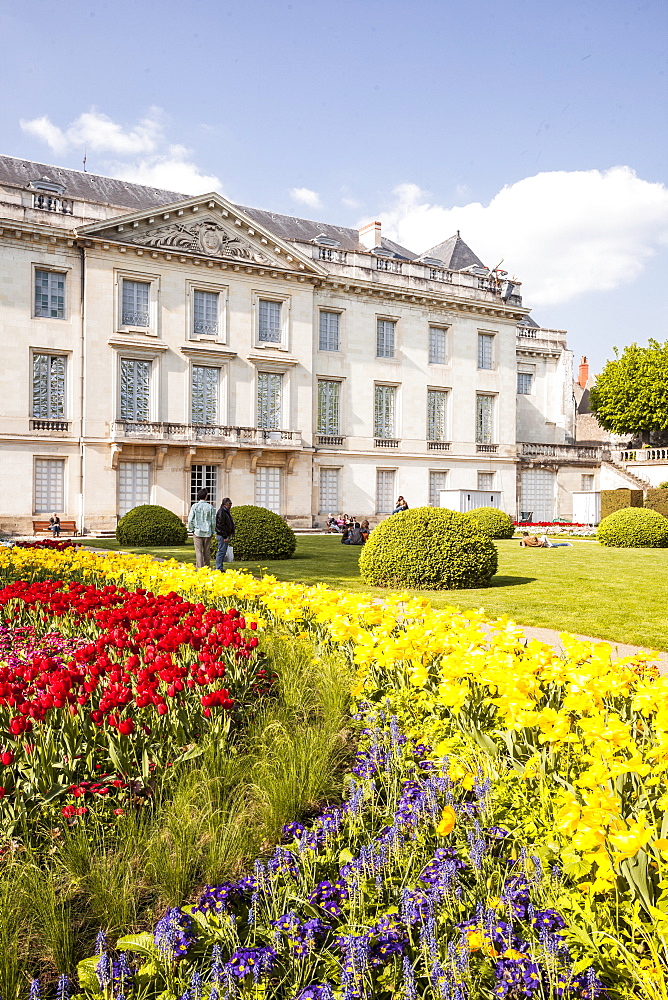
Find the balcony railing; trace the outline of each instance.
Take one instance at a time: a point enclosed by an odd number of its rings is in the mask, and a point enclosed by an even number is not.
[[[668,462],[668,448],[640,448],[636,449],[624,450],[615,453],[615,458],[622,462]]]
[[[345,441],[345,437],[339,435],[317,434],[316,437],[316,444],[320,446],[343,446]]]
[[[498,453],[498,444],[494,444],[476,443],[476,453]]]
[[[586,460],[600,462],[603,455],[603,448],[599,446],[586,446],[563,444],[549,444],[524,442],[518,444],[518,452],[521,457],[552,458],[564,461]]]
[[[39,194],[35,193],[33,196],[33,208],[56,213],[71,215],[73,214],[73,203],[71,199],[66,199],[48,194]]]
[[[69,432],[72,421],[60,418],[30,418],[30,431]]]
[[[399,443],[399,439],[391,438],[374,438],[374,446],[378,448],[398,448]]]
[[[171,441],[184,444],[195,444],[201,442],[212,445],[231,445],[251,447],[261,447],[298,448],[302,446],[301,431],[206,424],[185,424],[155,421],[134,421],[118,420],[112,422],[111,433],[113,438],[155,441]]]
[[[427,444],[428,450],[450,451],[450,442],[438,441],[428,441]]]

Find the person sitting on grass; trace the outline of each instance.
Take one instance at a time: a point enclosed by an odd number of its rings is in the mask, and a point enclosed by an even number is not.
[[[360,526],[359,522],[355,521],[352,526],[348,530],[347,537],[343,540],[343,544],[352,545],[364,545],[366,540]]]
[[[553,542],[548,539],[547,535],[540,536],[540,538],[534,535],[532,537],[528,532],[524,531],[522,533],[522,538],[520,541],[520,547],[542,547],[546,548],[563,547],[572,547],[572,543],[566,542]]]
[[[330,513],[327,519],[327,526],[329,533],[339,533],[341,529],[338,524],[336,518]]]

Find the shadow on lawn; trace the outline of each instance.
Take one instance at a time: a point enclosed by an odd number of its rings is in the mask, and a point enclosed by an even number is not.
[[[497,587],[508,587],[528,584],[534,582],[536,582],[537,578],[518,576],[506,576],[498,575],[493,577],[487,589]]]

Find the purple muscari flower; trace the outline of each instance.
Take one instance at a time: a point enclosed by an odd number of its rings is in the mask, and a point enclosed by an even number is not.
[[[96,974],[101,990],[105,990],[112,980],[113,971],[111,958],[107,952],[103,952],[100,957],[95,969]]]
[[[486,849],[486,845],[485,840],[480,837],[475,835],[474,831],[469,831],[467,837],[469,844],[469,855],[471,862],[476,870],[480,871],[482,868],[482,862]]]
[[[350,784],[348,802],[347,802],[349,814],[354,817],[359,815],[362,811],[364,799],[364,787],[360,782],[359,786],[352,778]]]
[[[474,794],[480,806],[482,807],[491,788],[491,779],[488,777],[482,781],[482,775],[479,771],[474,782]]]
[[[30,985],[29,996],[29,1000],[40,1000],[41,994],[41,987],[39,979],[32,979]]]
[[[430,978],[434,992],[439,992],[444,999],[449,996],[449,987],[448,978],[441,962],[436,958],[433,962],[430,972]]]
[[[203,977],[199,971],[194,971],[191,977],[191,982],[190,984],[192,992],[193,1000],[201,1000],[203,981]]]
[[[411,926],[417,923],[425,920],[432,910],[432,905],[427,894],[420,889],[412,889],[403,888],[401,896],[400,913],[401,919],[406,925]]]
[[[192,994],[190,989],[186,987],[186,989],[180,997],[179,1000],[192,1000]]]
[[[61,975],[58,980],[56,991],[57,1000],[70,1000],[71,992],[71,984],[69,978],[65,975]]]
[[[193,929],[193,923],[190,917],[178,908],[170,908],[156,925],[154,932],[154,942],[163,957],[169,960],[178,960],[185,956],[194,939]]]
[[[276,958],[276,951],[272,948],[267,946],[255,948],[240,948],[233,953],[227,964],[227,968],[232,975],[238,979],[244,978],[247,974],[252,973],[256,982],[267,971],[272,967]]]
[[[214,984],[209,991],[208,1000],[219,1000],[219,993],[218,989]]]
[[[537,855],[533,855],[531,859],[534,867],[534,871],[532,881],[535,885],[540,885],[544,879],[544,873],[541,859]]]
[[[214,944],[212,951],[211,974],[211,978],[214,983],[220,983],[223,977],[222,947],[218,944]]]
[[[419,935],[420,943],[426,950],[431,959],[435,959],[438,954],[438,947],[436,939],[436,923],[434,915],[430,914],[421,927]]]
[[[100,955],[107,950],[108,944],[106,934],[101,928],[96,937],[96,942],[95,944],[96,954]]]
[[[404,1000],[417,1000],[417,993],[414,969],[409,957],[405,954],[402,961],[402,966],[404,981]]]

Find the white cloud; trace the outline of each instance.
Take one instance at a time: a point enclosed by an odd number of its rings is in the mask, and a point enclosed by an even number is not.
[[[505,187],[486,205],[471,203],[451,208],[429,202],[417,185],[408,183],[395,188],[391,209],[380,214],[386,235],[421,253],[452,235],[456,230],[486,264],[493,267],[504,257],[503,267],[523,281],[525,300],[532,305],[562,304],[590,291],[607,291],[634,280],[660,244],[668,244],[668,187],[640,179],[630,167],[622,166],[604,170],[544,172]]]
[[[47,144],[55,154],[64,155],[72,151],[112,155],[114,159],[87,160],[93,170],[129,181],[192,195],[214,190],[222,192],[221,180],[216,176],[203,173],[193,161],[191,151],[181,145],[169,144],[165,136],[164,112],[155,106],[133,126],[125,127],[95,109],[83,113],[64,129],[56,125],[46,116],[20,122],[22,129]]]
[[[154,152],[162,139],[162,123],[159,109],[151,108],[148,115],[142,119],[133,127],[127,129],[95,109],[83,113],[63,130],[57,126],[46,116],[26,121],[21,119],[20,124],[22,129],[47,143],[54,152],[63,153],[74,148],[83,152],[83,148],[96,152],[109,152],[122,156],[140,155]]]
[[[182,146],[169,146],[167,153],[143,158],[131,163],[117,163],[113,165],[113,176],[132,182],[192,195],[215,191],[223,193],[221,181],[217,176],[203,174],[190,157],[190,151]]]
[[[342,197],[341,200],[342,205],[348,208],[353,209],[360,209],[362,206],[363,203],[352,197]]]
[[[302,188],[294,188],[290,189],[290,195],[294,201],[315,209],[321,207],[321,202],[318,193],[310,189],[304,187]]]

